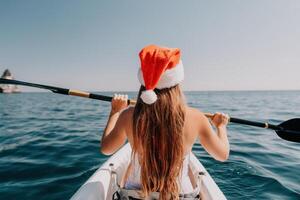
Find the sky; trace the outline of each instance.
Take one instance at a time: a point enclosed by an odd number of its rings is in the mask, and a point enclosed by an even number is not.
[[[136,91],[139,87],[137,72],[140,63],[138,56],[139,51],[145,46],[151,44],[180,48],[182,53],[182,59],[185,69],[185,79],[182,84],[184,90],[300,90],[300,0],[246,0],[208,1],[190,0],[186,1],[178,0],[153,0],[149,1],[133,0],[112,0],[108,1],[94,0],[17,0],[0,0],[0,73],[7,68],[11,70],[16,79],[31,82],[90,91]],[[25,91],[31,91],[31,88],[24,88]]]

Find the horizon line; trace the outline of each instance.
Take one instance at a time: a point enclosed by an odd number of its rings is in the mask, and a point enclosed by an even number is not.
[[[227,89],[229,90],[225,89],[227,90],[181,90],[184,92],[268,92],[272,91],[277,92],[296,92],[300,92],[300,89],[252,89],[254,90],[250,89],[241,90]],[[107,92],[138,92],[138,90],[102,90],[100,91],[85,91],[88,92],[92,93]],[[50,91],[44,90],[46,91],[21,91],[21,93],[51,93],[51,91]],[[86,90],[82,90],[80,91],[84,91]]]

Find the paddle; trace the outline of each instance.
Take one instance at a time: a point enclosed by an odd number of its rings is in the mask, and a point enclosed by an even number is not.
[[[265,123],[253,121],[246,120],[232,117],[229,117],[229,122],[246,125],[258,127],[263,128],[270,129],[275,131],[279,137],[285,140],[295,142],[300,142],[300,118],[296,118],[285,121],[277,125],[270,124],[266,122]],[[205,113],[205,117],[212,118],[214,115],[210,113]]]
[[[32,83],[15,80],[12,80],[0,78],[0,84],[5,84],[20,85],[38,88],[42,89],[46,89],[52,91],[52,92],[61,94],[68,95],[83,97],[88,98],[105,101],[109,101],[108,102],[112,101],[112,97],[90,93],[82,91],[69,89],[51,86],[39,84]],[[128,104],[134,104],[137,102],[133,100],[128,100]]]
[[[300,118],[296,118],[285,121],[278,125],[274,125],[272,124],[252,121],[236,118],[230,117],[230,122],[235,123],[252,126],[270,129],[274,130],[280,138],[289,141],[296,142],[300,143]],[[64,88],[50,86],[26,82],[15,80],[11,80],[0,78],[0,84],[8,84],[28,86],[37,88],[46,89],[56,93],[67,95],[77,96],[105,101],[111,101],[112,97],[101,95],[85,92],[77,90],[73,90]],[[128,104],[134,104],[137,102],[134,100],[128,100]],[[206,117],[212,118],[213,114],[209,113],[205,113]]]

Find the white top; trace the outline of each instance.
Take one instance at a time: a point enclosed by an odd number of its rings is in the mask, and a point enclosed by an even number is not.
[[[141,189],[140,178],[141,168],[138,160],[137,155],[131,160],[131,167],[128,178],[127,179],[124,187],[127,189],[132,189],[139,190]],[[182,172],[179,178],[178,177],[178,181],[180,188],[180,193],[182,193],[184,194],[193,192],[194,189],[192,185],[191,181],[189,177],[189,167],[190,153],[188,153],[184,158],[182,170]]]

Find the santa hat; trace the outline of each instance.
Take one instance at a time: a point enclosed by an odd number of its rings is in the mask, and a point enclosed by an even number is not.
[[[184,71],[181,59],[180,58],[180,49],[176,48],[171,48],[161,47],[154,45],[149,45],[142,49],[139,55],[141,62],[141,67],[138,72],[138,77],[141,84],[147,89],[141,93],[141,98],[145,104],[153,104],[157,100],[157,96],[154,91],[155,88],[160,89],[169,88],[174,86],[180,83],[184,78]]]

